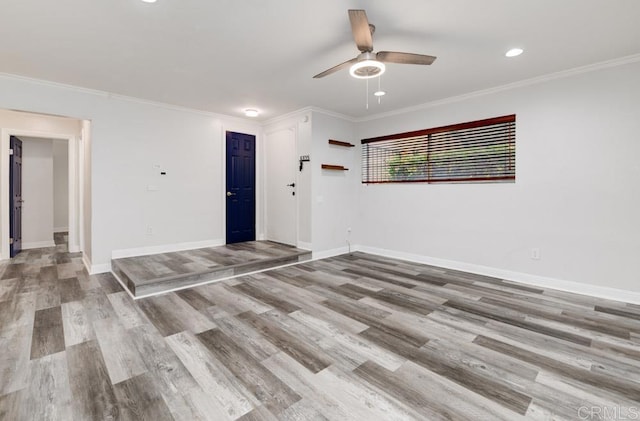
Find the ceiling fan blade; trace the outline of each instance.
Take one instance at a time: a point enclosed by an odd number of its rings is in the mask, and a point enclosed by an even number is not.
[[[377,53],[376,57],[379,61],[387,63],[413,64],[426,65],[430,65],[436,60],[436,56],[399,52],[382,51]]]
[[[365,10],[356,10],[352,9],[348,11],[353,35],[358,48],[362,52],[369,52],[373,51],[373,43],[371,31]]]
[[[356,62],[358,58],[354,58],[352,59],[337,65],[314,76],[313,78],[321,78],[336,72]]]

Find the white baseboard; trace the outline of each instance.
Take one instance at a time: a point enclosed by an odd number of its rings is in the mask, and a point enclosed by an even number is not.
[[[316,252],[316,251],[312,252],[312,260],[315,260],[327,258],[349,253],[349,249],[348,245],[343,247],[337,248],[329,250]],[[357,251],[356,247],[352,246],[350,251]]]
[[[312,244],[310,243],[298,241],[296,247],[300,249],[307,250],[312,250]]]
[[[590,296],[629,303],[640,304],[640,292],[631,291],[565,280],[546,277],[525,273],[455,261],[408,253],[364,246],[355,246],[356,250],[366,253],[445,268],[464,271],[481,275],[489,276],[534,286]]]
[[[89,274],[92,275],[103,273],[111,272],[111,264],[109,263],[105,263],[107,264],[102,264],[92,265],[90,271],[89,269]]]
[[[92,275],[109,272],[111,271],[111,263],[105,264],[93,265],[86,253],[83,253],[82,260],[85,267],[90,275]]]
[[[92,265],[91,261],[87,255],[87,254],[83,252],[82,257],[82,261],[88,273],[91,274],[91,269]]]
[[[220,239],[216,239],[212,240],[208,240],[196,242],[191,242],[171,244],[136,248],[117,250],[112,251],[112,259],[140,256],[180,251],[194,249],[220,246],[225,244],[224,240]]]
[[[24,250],[40,248],[45,248],[54,247],[56,246],[54,241],[52,240],[48,240],[50,241],[30,242],[22,243],[21,249]]]
[[[53,230],[54,233],[64,232],[68,232],[69,230],[69,228],[67,227],[54,227]]]

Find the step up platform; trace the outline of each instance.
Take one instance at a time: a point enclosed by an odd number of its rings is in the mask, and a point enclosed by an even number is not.
[[[210,281],[229,278],[243,274],[264,270],[311,259],[311,252],[286,245],[269,241],[253,241],[220,246],[151,255],[112,259],[112,270],[135,298],[188,287]]]

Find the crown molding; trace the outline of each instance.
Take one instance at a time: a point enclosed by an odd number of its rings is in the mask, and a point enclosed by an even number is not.
[[[0,72],[0,77],[7,79],[11,79],[30,83],[45,86],[51,87],[71,90],[76,92],[83,93],[105,97],[109,97],[111,95],[109,92],[98,90],[72,85],[56,82],[40,79],[9,73]]]
[[[528,86],[600,70],[638,62],[640,61],[640,54],[635,54],[627,56],[583,66],[523,80],[499,86],[441,99],[420,104],[391,111],[353,119],[354,122],[366,122],[408,113],[447,104],[455,103],[474,98],[492,94],[504,91]]]
[[[322,114],[354,123],[358,121],[355,118],[347,115],[313,106],[309,106],[278,116],[262,122],[263,127],[270,126],[291,118],[295,118],[300,117],[306,113],[313,112]]]
[[[354,123],[358,121],[359,120],[351,116],[333,111],[320,108],[319,107],[311,106],[312,107],[308,107],[311,111],[329,116],[351,122],[355,122]]]
[[[97,96],[108,99],[114,99],[166,109],[176,111],[205,116],[228,121],[235,121],[254,126],[260,126],[260,123],[249,119],[212,112],[181,106],[129,96],[98,90],[50,81],[7,73],[0,72],[0,78],[15,80],[43,86],[69,90],[74,92]]]
[[[269,119],[262,122],[261,123],[262,126],[265,127],[277,124],[289,119],[298,118],[303,116],[304,114],[312,111],[312,107],[306,107],[286,113]]]

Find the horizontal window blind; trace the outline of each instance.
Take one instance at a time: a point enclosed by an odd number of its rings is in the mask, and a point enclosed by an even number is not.
[[[501,117],[447,126],[362,140],[362,183],[421,182],[462,182],[498,182],[515,180],[515,114]]]

